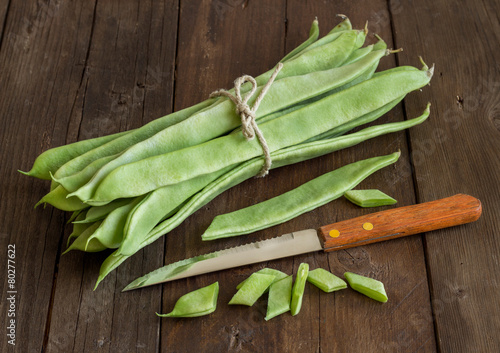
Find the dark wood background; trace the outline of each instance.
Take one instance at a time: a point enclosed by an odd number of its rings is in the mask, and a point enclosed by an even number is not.
[[[277,0],[151,1],[98,1],[0,0],[0,279],[0,351],[5,352],[422,352],[500,352],[500,242],[499,237],[500,175],[500,3],[496,1],[393,0],[333,1]],[[50,207],[33,210],[33,205],[47,192],[49,183],[20,175],[16,169],[28,170],[36,156],[48,148],[141,126],[151,120],[205,99],[215,88],[230,87],[233,79],[244,73],[256,75],[272,67],[283,56],[306,38],[311,22],[317,15],[323,35],[338,22],[337,13],[347,14],[355,27],[362,28],[368,19],[370,31],[378,33],[394,48],[404,47],[403,53],[383,59],[381,69],[407,64],[419,66],[418,55],[437,66],[431,85],[408,97],[380,121],[396,121],[418,116],[429,100],[432,104],[431,118],[423,124],[408,131],[384,136],[324,157],[272,171],[265,179],[249,180],[215,199],[168,235],[138,253],[107,278],[96,291],[92,291],[104,254],[71,253],[61,256],[69,232],[68,215]],[[296,230],[323,225],[374,211],[360,209],[340,199],[284,224],[250,236],[203,244],[199,237],[215,215],[255,203],[284,192],[330,170],[364,158],[393,152],[400,149],[403,155],[397,165],[378,172],[360,185],[365,188],[379,188],[398,199],[398,207],[463,193],[478,197],[483,202],[483,216],[476,223],[407,238],[326,254],[310,254],[222,272],[125,293],[120,292],[129,281],[160,266],[187,257]],[[340,276],[346,270],[378,278],[385,283],[390,300],[383,305],[350,290],[329,294],[307,285],[302,310],[296,318],[286,314],[265,323],[265,299],[250,308],[225,305],[235,292],[235,285],[256,270],[268,266],[293,274],[301,262],[308,262],[312,268],[323,267]],[[192,319],[158,319],[154,312],[168,312],[180,295],[218,280],[221,286],[217,311],[209,316]],[[16,347],[7,344],[7,245],[16,247]]]

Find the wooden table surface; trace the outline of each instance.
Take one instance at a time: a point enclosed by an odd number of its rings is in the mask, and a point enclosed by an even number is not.
[[[0,0],[0,254],[0,352],[458,352],[500,352],[500,242],[499,234],[500,186],[500,30],[498,1],[381,1],[225,0],[203,1],[104,1]],[[250,179],[213,200],[169,234],[133,256],[93,291],[101,262],[108,254],[62,253],[72,227],[65,225],[70,215],[50,207],[33,209],[33,205],[49,190],[48,182],[24,176],[16,171],[29,169],[37,155],[51,147],[139,127],[154,119],[204,100],[216,88],[230,88],[233,80],[244,73],[258,76],[306,38],[311,22],[317,15],[323,35],[339,22],[338,13],[348,14],[355,28],[362,28],[368,19],[370,31],[380,34],[392,48],[404,47],[404,52],[382,59],[381,70],[400,65],[419,66],[418,55],[437,67],[431,85],[411,95],[379,121],[398,121],[420,115],[429,100],[432,104],[431,117],[424,123],[409,130],[375,138],[357,146],[316,159],[272,171],[265,179]],[[276,227],[247,236],[216,242],[202,242],[200,236],[214,216],[276,196],[330,170],[361,159],[398,151],[403,152],[398,163],[366,179],[359,188],[379,188],[397,199],[399,207],[464,193],[480,198],[484,215],[476,223],[328,254],[316,253],[215,273],[125,293],[120,291],[133,279],[163,265],[183,258],[289,232],[323,225],[384,209],[360,209],[342,198]],[[293,275],[302,261],[340,275],[348,270],[384,281],[390,300],[383,305],[348,289],[327,295],[311,285],[306,286],[304,304],[298,317],[287,314],[265,322],[266,299],[262,298],[252,307],[227,306],[237,283],[266,265]],[[168,312],[180,295],[217,281],[221,284],[217,309],[212,315],[191,319],[159,319],[154,312]],[[15,246],[15,296],[8,293],[7,251]],[[15,347],[7,342],[11,311],[15,314]]]

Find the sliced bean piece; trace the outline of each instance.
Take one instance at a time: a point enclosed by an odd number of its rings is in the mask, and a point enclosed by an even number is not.
[[[347,191],[344,195],[348,200],[357,205],[361,207],[376,207],[396,204],[398,201],[379,190],[375,189],[369,189],[367,190],[353,190]]]
[[[300,311],[302,305],[302,301],[306,282],[309,270],[309,265],[306,263],[301,263],[299,266],[294,284],[293,285],[291,300],[291,312],[292,316],[297,315]]]
[[[262,124],[260,128],[266,139],[270,152],[298,144],[322,133],[353,120],[382,107],[395,99],[429,83],[433,71],[416,69],[408,71],[398,71],[375,77],[332,95],[296,111]],[[109,201],[119,198],[131,197],[143,194],[163,186],[173,184],[196,177],[197,175],[211,173],[221,169],[262,155],[262,149],[257,139],[246,141],[244,137],[238,134],[225,136],[191,147],[120,166],[108,175],[99,185],[92,199],[96,201]],[[310,117],[315,117],[312,124]],[[139,185],[136,180],[142,180]]]
[[[218,281],[210,285],[188,293],[179,298],[176,303],[173,310],[167,314],[161,314],[155,313],[160,317],[197,317],[210,314],[216,310],[218,294],[219,292],[219,286]]]
[[[45,203],[64,211],[75,211],[84,209],[88,207],[88,205],[82,202],[76,197],[68,197],[68,192],[63,186],[59,185],[55,189],[51,191],[42,198],[35,206],[36,207],[41,204]]]
[[[271,284],[274,280],[274,275],[270,275],[255,273],[253,273],[248,279],[245,283],[237,292],[228,303],[230,305],[244,305],[251,306],[261,297]]]
[[[318,269],[313,270],[308,273],[307,281],[319,288],[323,291],[328,293],[339,290],[347,288],[347,283],[327,270],[320,268],[316,268]]]
[[[274,269],[268,268],[264,268],[254,273],[272,275],[275,277],[273,283],[274,283],[288,276],[287,274],[281,271]],[[240,289],[243,285],[249,278],[248,278],[243,281],[237,285],[236,289]]]
[[[287,276],[271,284],[269,291],[267,311],[265,319],[267,321],[273,318],[286,312],[290,311],[291,305],[291,297],[293,280],[292,276]]]
[[[377,280],[349,272],[343,273],[351,288],[373,299],[384,303],[388,301],[388,297],[385,290],[383,283]]]
[[[389,133],[403,130],[419,124],[428,118],[430,111],[430,103],[420,117],[405,121],[385,124],[367,128],[352,134],[327,140],[318,141],[291,147],[272,154],[273,160],[272,169],[310,159],[345,148],[350,147],[372,138]],[[261,160],[257,158],[245,163],[227,173],[210,184],[202,191],[191,198],[175,215],[156,226],[136,250],[137,251],[150,244],[182,223],[185,219],[219,195],[234,186],[254,176],[261,169]],[[130,256],[119,255],[115,252],[103,261],[95,288],[110,273]],[[140,280],[132,282],[137,288],[141,286],[141,280],[146,280],[154,271]],[[161,273],[163,269],[158,269],[159,276],[168,278],[168,274]]]
[[[84,140],[58,147],[52,148],[42,153],[36,158],[31,170],[27,172],[19,171],[23,174],[41,179],[51,180],[51,176],[50,173],[55,173],[59,168],[70,160],[79,156],[93,149],[128,133],[131,131],[126,131],[118,133],[91,139]]]
[[[319,26],[318,21],[316,18],[312,23],[309,33],[309,35],[308,39],[285,56],[281,61],[282,62],[288,61],[299,54],[318,39],[319,33]]]
[[[385,166],[395,163],[400,155],[400,151],[386,156],[371,158],[350,164],[325,174],[281,195],[257,204],[226,214],[216,216],[208,228],[202,236],[202,240],[211,240],[247,234],[283,223],[340,197],[348,190],[352,189],[367,177]]]

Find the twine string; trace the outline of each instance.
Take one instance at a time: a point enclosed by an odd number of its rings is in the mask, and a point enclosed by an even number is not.
[[[275,79],[283,66],[283,63],[278,63],[275,70],[257,97],[252,107],[248,106],[248,101],[255,93],[258,87],[256,80],[252,76],[244,75],[236,79],[234,82],[235,95],[231,94],[229,91],[222,89],[215,91],[210,94],[210,98],[222,96],[229,98],[235,105],[237,114],[241,117],[242,133],[248,141],[252,140],[256,136],[262,148],[265,160],[264,165],[257,176],[262,177],[266,176],[271,168],[272,162],[269,148],[261,130],[259,128],[256,122],[256,112],[258,108]],[[241,95],[241,87],[245,82],[250,82],[252,86],[251,90],[243,97]]]

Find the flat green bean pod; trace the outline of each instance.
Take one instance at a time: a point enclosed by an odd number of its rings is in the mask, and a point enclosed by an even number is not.
[[[319,36],[319,24],[317,19],[315,19],[312,23],[309,33],[309,35],[308,39],[285,56],[281,61],[282,62],[288,61],[297,55],[317,40]]]
[[[241,118],[236,114],[233,102],[227,99],[219,104],[195,114],[188,119],[160,132],[149,138],[132,146],[116,158],[110,161],[95,173],[85,173],[84,175],[93,178],[85,185],[80,187],[84,180],[79,179],[77,183],[68,183],[68,178],[55,180],[60,183],[68,190],[73,191],[72,196],[76,196],[84,201],[90,199],[101,181],[111,172],[120,166],[202,143],[232,130],[241,124]],[[302,75],[282,78],[270,87],[256,114],[259,118],[294,105],[331,90],[345,85],[378,65],[379,60],[386,54],[385,50],[380,50],[353,64],[320,72],[314,72]],[[249,100],[251,105],[254,101],[257,94]],[[305,91],[304,87],[312,87]],[[259,87],[258,92],[263,88]]]
[[[210,99],[196,105],[155,120],[136,130],[126,138],[123,136],[79,156],[69,161],[58,169],[54,176],[57,180],[68,176],[80,171],[92,162],[102,157],[113,155],[121,152],[134,144],[152,136],[158,132],[188,118],[195,113],[202,111],[208,107],[217,105],[222,99]],[[325,69],[338,66],[345,60],[344,55],[350,55],[350,52],[356,48],[352,47],[345,54],[343,49],[349,44],[349,40],[354,40],[353,45],[357,45],[361,39],[364,41],[364,37],[356,31],[351,31],[341,40],[323,45],[305,56],[298,55],[301,60],[286,60],[284,63],[284,70],[281,70],[276,80],[289,76],[300,75],[319,69]],[[255,78],[259,86],[262,85],[268,81],[274,70],[273,69]],[[322,50],[332,53],[326,62],[324,56],[320,56]],[[250,89],[249,83],[242,86],[242,94]]]
[[[167,214],[171,212],[194,194],[204,188],[208,184],[231,169],[227,168],[212,174],[202,175],[192,180],[158,189],[146,195],[141,202],[137,203],[134,207],[128,214],[126,222],[122,229],[124,233],[123,241],[119,247],[118,254],[129,255],[133,255],[144,239],[149,233]]]
[[[272,154],[273,162],[272,169],[314,158],[345,148],[350,147],[372,138],[389,133],[403,130],[419,124],[428,118],[430,111],[429,103],[423,114],[419,117],[405,121],[385,124],[367,128],[352,134],[327,140],[318,141],[291,147]],[[152,230],[142,242],[136,251],[150,244],[182,223],[185,219],[219,195],[234,186],[254,176],[262,166],[260,158],[255,158],[230,171],[210,184],[202,191],[195,195],[172,217],[162,222]],[[119,255],[115,252],[102,263],[96,286],[111,272],[130,256]]]
[[[49,204],[58,209],[65,211],[75,211],[84,209],[88,207],[88,205],[84,203],[76,197],[68,197],[68,192],[61,184],[54,189],[45,195],[35,206],[35,208],[41,204]]]
[[[203,187],[224,173],[219,171],[214,173],[203,175],[194,179],[199,187],[192,185],[190,180],[177,184],[164,187],[151,192],[131,213],[125,227],[125,237],[120,249],[120,254],[131,255],[136,251],[137,245],[141,243],[145,236],[159,223],[162,218],[182,201],[186,199],[202,188],[200,180],[204,181]],[[369,114],[370,121],[381,115],[391,108],[395,103]],[[374,53],[372,61],[376,61],[383,54],[383,50],[378,53]],[[358,65],[368,68],[371,65],[368,56],[364,65],[361,61]],[[189,191],[185,192],[186,186],[186,184]],[[360,121],[360,123],[364,123],[368,121]],[[293,110],[289,109],[288,112]]]
[[[288,192],[271,199],[237,211],[217,216],[202,236],[202,240],[210,240],[247,234],[282,223],[301,215],[340,197],[347,191],[353,188],[367,177],[380,169],[397,161],[401,153],[397,152],[387,156],[371,158],[350,164],[316,178]]]
[[[88,224],[83,224],[75,223],[77,224],[73,224],[73,228],[72,232],[68,237],[66,246],[68,247],[72,239],[76,238],[82,234],[86,229],[92,225],[93,224],[87,223]],[[75,220],[81,220],[85,218],[86,210],[84,210],[76,216]]]
[[[215,102],[215,99],[210,99],[195,105],[154,120],[147,124],[137,129],[110,141],[76,157],[70,160],[59,168],[54,175],[55,179],[60,179],[80,171],[94,161],[100,158],[117,154],[121,152],[128,147],[153,135],[157,132],[186,119],[193,114],[209,106]]]
[[[83,231],[63,253],[64,254],[72,250],[77,250],[89,252],[99,252],[107,249],[108,248],[97,240],[90,242],[88,240],[101,224],[101,220],[97,222],[93,223]]]
[[[20,173],[41,179],[51,180],[51,176],[50,173],[54,173],[63,165],[72,159],[77,157],[91,150],[130,132],[131,131],[127,131],[95,138],[89,139],[49,149],[41,154],[36,158],[31,170],[27,172],[19,171]]]
[[[87,251],[87,248],[92,248],[93,243],[97,242],[108,248],[118,248],[121,244],[123,240],[123,230],[129,213],[138,203],[142,201],[143,197],[139,197],[124,205],[116,208],[112,211],[102,220],[100,225],[92,234],[88,236],[85,251]]]
[[[260,129],[265,137],[270,152],[300,143],[380,108],[396,99],[429,83],[433,70],[408,69],[396,71],[375,77],[327,97],[298,110],[262,124]],[[92,199],[96,201],[111,201],[115,199],[141,195],[163,186],[174,184],[196,177],[197,175],[211,173],[226,167],[237,164],[261,155],[263,150],[257,140],[247,141],[243,136],[235,134],[222,137],[191,147],[120,166],[108,175],[99,185]],[[314,117],[313,123],[310,117]]]
[[[100,220],[104,218],[114,210],[131,202],[133,202],[133,199],[120,199],[112,202],[106,205],[102,206],[94,206],[89,208],[85,216],[85,218],[77,220],[73,223],[92,223],[96,221]]]

